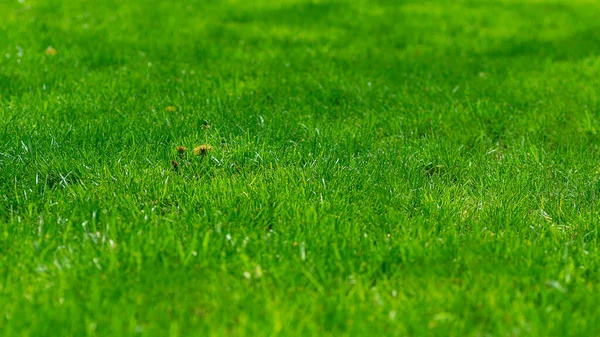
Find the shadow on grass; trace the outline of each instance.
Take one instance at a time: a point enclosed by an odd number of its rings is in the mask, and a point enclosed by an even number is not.
[[[509,41],[502,47],[495,50],[491,50],[483,56],[485,57],[502,58],[508,59],[515,58],[522,58],[549,59],[553,61],[574,61],[585,58],[595,56],[600,54],[600,26],[595,26],[568,36],[562,39],[550,40],[533,39],[521,41]]]

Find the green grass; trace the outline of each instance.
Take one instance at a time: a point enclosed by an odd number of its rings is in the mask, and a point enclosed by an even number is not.
[[[600,199],[600,4],[594,1],[439,0],[435,1],[349,0],[158,1],[0,0],[0,336],[600,336]],[[214,146],[207,156],[194,156],[190,150],[201,143]],[[175,148],[181,145],[191,149],[180,159]]]

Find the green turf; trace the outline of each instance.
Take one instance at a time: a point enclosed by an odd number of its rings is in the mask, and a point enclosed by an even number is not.
[[[600,199],[600,3],[595,1],[441,0],[433,1],[301,0],[203,1],[115,0],[0,0],[0,336],[600,336]],[[194,155],[191,150],[202,143],[214,147],[205,155]],[[189,148],[181,158],[175,147]]]

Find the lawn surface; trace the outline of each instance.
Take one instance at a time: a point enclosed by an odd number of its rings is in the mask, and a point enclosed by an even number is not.
[[[446,1],[346,0],[160,1],[0,0],[0,336],[600,336],[600,152],[600,4],[595,1]],[[192,148],[205,143],[213,148],[195,156]],[[181,156],[175,148],[188,147]]]

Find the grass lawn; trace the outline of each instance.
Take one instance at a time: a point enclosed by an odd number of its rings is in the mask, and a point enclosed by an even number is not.
[[[0,0],[0,336],[600,336],[600,3],[595,1],[503,0],[277,0],[169,1],[149,0]]]

